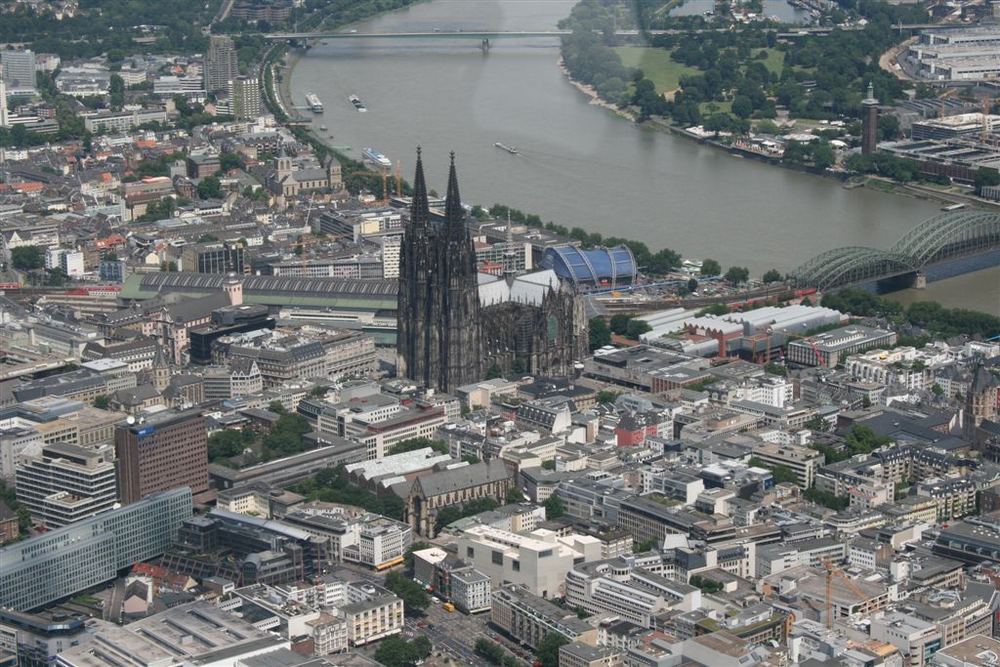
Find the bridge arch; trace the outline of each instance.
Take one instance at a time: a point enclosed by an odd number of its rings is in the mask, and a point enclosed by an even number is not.
[[[922,270],[925,266],[952,258],[976,253],[1000,246],[1000,212],[970,210],[940,214],[924,221],[912,229],[888,250],[854,246],[838,248],[821,253],[801,265],[792,274],[799,283],[826,289],[875,280],[907,272]]]
[[[798,282],[813,285],[821,289],[827,289],[875,279],[888,275],[893,275],[916,270],[908,258],[893,252],[871,248],[854,246],[839,248],[822,253],[805,263],[794,274]]]
[[[921,268],[932,263],[953,257],[988,249],[1000,244],[1000,213],[985,211],[970,210],[939,215],[926,220],[915,227],[906,234],[893,246],[892,251],[910,258],[916,268]]]

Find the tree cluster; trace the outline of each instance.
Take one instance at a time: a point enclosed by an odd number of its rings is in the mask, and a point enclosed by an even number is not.
[[[374,655],[375,661],[387,667],[405,667],[416,664],[429,656],[432,650],[432,645],[429,639],[424,635],[420,635],[409,641],[397,635],[393,635],[381,641]]]
[[[812,443],[811,448],[822,453],[827,464],[840,462],[860,454],[867,454],[890,443],[892,439],[882,436],[878,436],[869,426],[862,424],[854,424],[844,440],[843,447],[838,447],[824,443]],[[826,431],[826,427],[816,430]]]
[[[12,486],[8,486],[4,481],[0,480],[0,501],[17,514],[18,518],[19,532],[21,537],[27,536],[31,525],[31,521],[30,514],[26,508],[18,503],[15,490]]]
[[[430,597],[424,587],[397,571],[393,571],[386,577],[385,587],[403,600],[405,613],[412,615],[418,614],[428,607],[431,602]]]
[[[566,514],[565,503],[558,495],[553,494],[542,504],[546,510],[546,520],[552,520],[560,518]]]
[[[848,508],[851,500],[847,497],[838,496],[830,492],[820,490],[814,487],[805,490],[803,494],[806,499],[810,501],[836,511],[841,511]]]
[[[213,463],[240,455],[249,446],[255,441],[257,435],[250,429],[235,430],[231,429],[226,429],[214,433],[208,437],[208,460]]]
[[[25,271],[39,269],[44,266],[44,256],[42,248],[38,246],[20,246],[22,247],[13,248],[10,253],[12,266],[16,269]]]
[[[749,281],[750,273],[747,267],[732,266],[727,271],[725,275],[723,276],[725,280],[733,285],[739,285]]]
[[[550,632],[542,639],[536,650],[536,658],[542,667],[558,667],[559,663],[559,649],[563,646],[570,643],[570,640],[561,634]]]
[[[749,461],[750,465],[771,470],[773,478],[775,483],[787,483],[798,484],[798,478],[792,470],[786,466],[780,464],[776,465],[768,463],[757,457],[752,457]]]
[[[442,454],[449,454],[448,444],[441,440],[436,440],[425,437],[416,437],[401,441],[393,446],[388,450],[387,455],[392,455],[404,453],[429,447]]]
[[[404,514],[404,502],[394,494],[379,496],[352,483],[342,465],[335,468],[327,468],[317,473],[313,479],[299,483],[295,488],[296,492],[306,496],[311,500],[319,500],[325,502],[353,505],[374,513],[380,514],[400,521]]]
[[[520,667],[522,662],[506,651],[498,644],[484,638],[481,638],[476,641],[474,648],[475,653],[481,657],[490,664],[502,667]]]
[[[496,499],[489,497],[485,497],[472,500],[462,504],[449,505],[439,510],[436,517],[436,527],[438,532],[448,525],[463,518],[487,511],[493,510],[501,505]]]
[[[699,575],[692,575],[689,580],[689,584],[698,588],[704,593],[709,594],[717,593],[723,589],[723,585],[715,580],[704,578]]]
[[[883,176],[898,182],[911,182],[921,178],[920,168],[918,163],[912,159],[895,156],[885,152],[880,151],[870,155],[852,154],[845,162],[845,167],[849,170],[857,173]]]
[[[638,340],[642,333],[646,333],[652,329],[651,325],[644,320],[638,319],[630,315],[620,313],[612,316],[610,323],[610,328],[613,333],[634,340]]]
[[[598,349],[609,344],[611,340],[611,331],[607,323],[603,317],[595,317],[590,319],[589,324],[589,347],[591,351]]]
[[[300,414],[282,414],[262,440],[262,449],[261,460],[267,461],[300,453],[308,448],[303,436],[312,430],[308,421]]]
[[[856,317],[881,317],[886,318],[898,324],[907,324],[920,327],[940,336],[951,336],[963,333],[984,338],[990,338],[1000,334],[1000,317],[977,311],[958,308],[945,308],[936,302],[930,301],[915,302],[904,308],[901,304],[878,296],[860,288],[846,288],[841,290],[824,294],[821,305],[848,313]],[[909,344],[901,338],[899,344]]]
[[[681,79],[681,90],[666,107],[674,122],[683,126],[702,124],[709,131],[743,133],[749,129],[748,118],[774,119],[777,105],[785,106],[793,117],[817,119],[858,118],[867,83],[872,81],[876,95],[885,102],[903,96],[903,83],[877,65],[880,54],[899,40],[892,26],[898,22],[925,22],[927,13],[921,6],[896,6],[874,0],[845,0],[828,17],[836,22],[845,20],[849,12],[869,21],[863,29],[808,36],[778,44],[776,28],[752,26],[736,30],[693,32],[711,25],[721,26],[723,18],[669,17],[658,0],[636,0],[634,4],[638,24],[644,29],[672,28],[690,31],[657,35],[650,40],[655,47],[669,49],[673,60],[701,71]],[[781,74],[770,72],[763,62],[771,49],[780,49],[784,55]],[[881,137],[888,139],[898,136],[899,126],[890,115],[879,127]],[[819,154],[821,164],[827,158],[826,148]]]
[[[773,33],[754,29],[732,33],[689,33],[674,40],[669,35],[656,43],[673,47],[671,59],[703,72],[681,78],[681,91],[675,95],[670,110],[674,122],[686,126],[706,122],[705,129],[714,132],[727,131],[745,134],[749,129],[748,118],[775,118],[776,112],[772,91],[776,78],[756,54],[768,55],[763,49],[773,45]],[[702,119],[702,105],[709,110],[728,100],[731,113],[717,113]],[[751,49],[758,49],[755,55]]]
[[[173,217],[174,212],[178,206],[178,199],[172,196],[168,196],[147,204],[145,212],[140,216],[136,218],[136,222],[153,222]]]
[[[717,276],[722,274],[722,268],[720,263],[716,260],[710,258],[706,258],[702,262],[700,273],[703,276]]]
[[[124,57],[133,53],[204,52],[208,42],[200,27],[208,24],[220,4],[220,0],[174,0],[166,3],[153,0],[80,0],[78,14],[57,21],[47,12],[36,13],[25,8],[4,14],[4,20],[0,22],[0,41],[29,44],[34,51],[57,53],[64,60],[94,57],[106,52],[112,64],[121,62]],[[155,37],[152,42],[136,42],[135,37]]]
[[[829,142],[820,140],[809,142],[790,141],[786,143],[782,158],[785,163],[796,165],[809,166],[818,171],[823,171],[835,164],[835,152]]]
[[[560,24],[562,28],[572,30],[572,34],[562,37],[561,53],[564,65],[574,80],[592,86],[600,98],[621,107],[632,106],[639,108],[639,120],[644,120],[654,115],[665,115],[669,110],[669,105],[661,95],[656,92],[654,83],[643,76],[642,70],[625,68],[619,56],[611,47],[615,43],[616,5],[598,0],[582,0],[571,10],[571,15]]]

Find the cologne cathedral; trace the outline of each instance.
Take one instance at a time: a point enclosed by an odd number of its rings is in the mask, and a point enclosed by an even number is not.
[[[397,375],[415,380],[427,387],[447,392],[482,379],[492,369],[507,375],[569,375],[575,363],[587,356],[588,330],[583,305],[573,286],[562,282],[551,269],[515,276],[513,257],[508,257],[503,278],[478,273],[475,251],[460,198],[454,157],[452,153],[443,222],[432,219],[421,157],[418,148],[410,221],[405,230],[401,252],[398,306]]]

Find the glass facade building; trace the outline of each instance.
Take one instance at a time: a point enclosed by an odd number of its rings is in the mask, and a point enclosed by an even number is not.
[[[0,549],[0,605],[22,611],[31,610],[114,578],[119,570],[163,554],[177,535],[181,523],[192,516],[192,496],[189,488],[183,487],[152,495],[140,501]]]
[[[542,268],[554,270],[559,277],[577,284],[608,286],[612,287],[632,284],[637,276],[637,267],[635,257],[629,248],[623,245],[607,248],[602,247],[583,249],[568,245],[547,248],[541,263]]]

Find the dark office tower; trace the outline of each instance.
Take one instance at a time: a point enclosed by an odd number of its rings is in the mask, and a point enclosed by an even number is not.
[[[421,156],[418,148],[410,222],[404,233],[399,280],[398,335],[398,375],[423,383],[426,387],[444,391],[479,380],[481,371],[481,323],[475,250],[465,222],[465,212],[462,208],[453,153],[451,159],[444,222],[431,220]]]
[[[867,90],[867,96],[862,102],[862,155],[870,155],[876,152],[878,140],[878,132],[879,102],[874,96],[873,85],[869,82]]]
[[[161,413],[134,423],[117,425],[115,433],[115,443],[119,469],[120,502],[124,505],[136,502],[152,493],[187,486],[195,496],[208,490],[207,455],[207,441],[205,420],[197,410]]]
[[[233,41],[229,36],[221,35],[210,36],[210,45],[205,58],[204,69],[205,88],[210,92],[229,90],[229,82],[237,78],[239,74],[238,63],[238,55]]]

